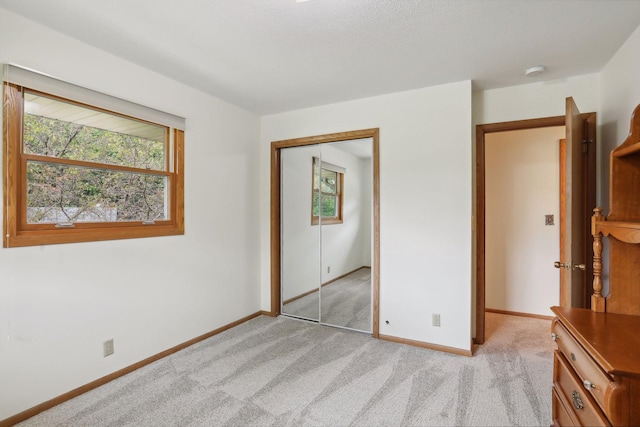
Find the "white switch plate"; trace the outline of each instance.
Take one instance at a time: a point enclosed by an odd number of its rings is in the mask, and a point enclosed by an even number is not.
[[[112,339],[106,340],[108,341],[103,342],[103,356],[106,357],[113,354],[114,352],[114,340]]]
[[[433,314],[432,315],[432,326],[437,327],[441,327],[440,314],[435,313]]]

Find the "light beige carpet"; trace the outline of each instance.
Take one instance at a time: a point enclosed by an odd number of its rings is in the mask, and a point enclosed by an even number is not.
[[[362,268],[336,281],[321,287],[320,296],[317,291],[284,305],[283,313],[304,318],[317,320],[321,316],[320,323],[368,332],[372,332],[371,307],[372,300],[371,268]],[[318,310],[321,302],[322,309]]]
[[[22,426],[370,426],[378,425],[391,426],[496,425],[547,426],[551,424],[552,341],[549,337],[550,321],[487,313],[487,343],[478,348],[473,357],[459,356],[373,339],[366,335],[284,318],[259,317],[161,360],[27,420]]]

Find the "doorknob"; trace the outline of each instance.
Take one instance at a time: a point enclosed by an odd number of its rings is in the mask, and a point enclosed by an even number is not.
[[[580,269],[578,270],[585,271],[585,264],[574,264],[573,266],[573,270]]]

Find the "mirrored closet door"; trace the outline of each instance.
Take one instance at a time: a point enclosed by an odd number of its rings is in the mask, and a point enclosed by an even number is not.
[[[334,326],[366,332],[372,332],[372,201],[373,197],[372,138],[286,148],[281,152],[281,314]]]
[[[281,153],[281,296],[282,302],[281,313],[308,320],[320,321],[320,295],[318,291],[321,280],[321,256],[320,227],[311,225],[311,210],[312,206],[311,193],[314,178],[313,159],[319,158],[320,154],[319,144],[283,149]]]

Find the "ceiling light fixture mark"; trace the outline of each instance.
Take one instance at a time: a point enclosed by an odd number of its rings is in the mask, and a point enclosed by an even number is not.
[[[525,70],[525,75],[528,77],[533,77],[537,76],[541,74],[546,70],[545,66],[541,65],[537,65],[529,68]]]

